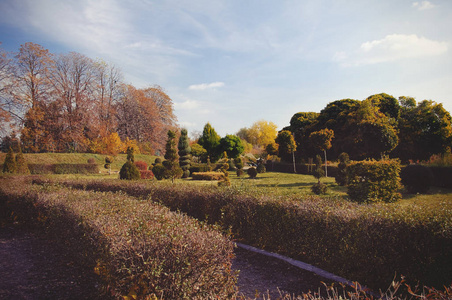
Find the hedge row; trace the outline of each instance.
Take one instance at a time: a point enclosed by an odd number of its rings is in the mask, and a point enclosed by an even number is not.
[[[206,180],[210,181],[223,180],[225,176],[224,177],[224,173],[220,172],[194,172],[196,173],[192,173],[192,179],[195,180]]]
[[[94,164],[27,164],[31,174],[98,174],[100,170],[98,165]]]
[[[450,284],[452,259],[452,209],[446,201],[433,209],[427,210],[419,205],[406,206],[394,204],[361,205],[338,199],[324,199],[313,196],[302,200],[288,197],[275,198],[267,195],[259,196],[242,193],[232,188],[200,187],[181,185],[108,181],[65,181],[64,184],[77,188],[101,191],[122,191],[139,198],[149,198],[166,206],[173,210],[178,210],[201,220],[220,225],[226,230],[231,230],[235,239],[254,246],[287,255],[315,265],[346,278],[374,288],[386,288],[392,281],[396,273],[401,274],[414,281],[419,280],[422,284],[440,287],[445,284]]]
[[[202,224],[187,216],[175,213],[158,204],[147,201],[140,201],[120,193],[100,193],[69,189],[54,184],[46,184],[39,188],[24,183],[3,179],[0,188],[0,205],[4,219],[13,216],[16,222],[24,222],[34,227],[46,228],[68,246],[68,250],[79,254],[79,258],[100,276],[104,284],[105,292],[118,299],[143,299],[147,296],[157,299],[227,299],[236,293],[236,277],[231,271],[231,259],[233,255],[233,243],[213,228]]]

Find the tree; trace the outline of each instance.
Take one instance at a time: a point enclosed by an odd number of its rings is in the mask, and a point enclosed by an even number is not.
[[[184,172],[184,178],[189,177],[190,170],[189,172],[189,170],[191,162],[191,147],[190,147],[186,129],[182,129],[181,132],[178,143],[179,164],[181,168]]]
[[[14,153],[11,147],[10,147],[5,159],[3,166],[3,173],[15,173],[16,171],[16,162],[14,157]]]
[[[244,147],[241,140],[238,136],[232,135],[226,135],[226,136],[220,139],[220,142],[218,147],[220,152],[221,151],[226,152],[228,157],[235,158],[239,157],[243,152],[244,151]]]
[[[166,161],[163,161],[163,165],[164,165],[166,169],[165,176],[167,178],[171,178],[173,183],[175,178],[180,178],[183,172],[179,165],[179,159],[176,148],[176,141],[175,143],[176,136],[173,131],[169,130],[167,134],[168,138],[165,146],[166,150],[164,157]]]
[[[219,154],[217,150],[217,148],[220,142],[220,137],[216,132],[214,128],[212,127],[210,123],[207,123],[204,127],[202,135],[198,142],[207,152],[207,155],[215,162],[218,158]]]
[[[127,150],[127,160],[125,164],[121,167],[120,172],[120,179],[131,180],[136,180],[140,179],[140,173],[138,169],[134,163],[134,149],[130,146]]]
[[[318,182],[311,187],[311,189],[314,193],[319,195],[321,194],[325,194],[327,190],[327,186],[325,184],[321,183],[320,178],[324,177],[325,173],[323,169],[322,168],[322,159],[320,155],[316,155],[315,164],[315,168],[313,174],[316,179],[318,179]]]
[[[334,137],[334,131],[329,129],[324,129],[314,132],[312,132],[309,137],[312,143],[320,150],[324,152],[325,164],[325,176],[328,177],[327,166],[327,156],[326,151],[332,147],[332,146],[331,142]]]
[[[295,159],[295,155],[294,154],[297,148],[297,146],[293,136],[291,132],[287,130],[282,130],[284,131],[279,132],[277,137],[275,141],[278,145],[278,151],[279,155],[283,160],[290,161],[290,157],[292,158],[294,173],[296,173]]]
[[[0,123],[4,125],[11,121],[13,116],[19,116],[15,111],[18,107],[17,103],[15,103],[12,93],[14,90],[15,81],[14,83],[14,73],[12,61],[8,56],[6,52],[0,49]],[[6,133],[7,126],[0,126],[0,134]]]
[[[19,147],[19,151],[16,156],[15,158],[16,164],[16,173],[21,174],[30,174],[30,169],[29,171],[28,165],[23,154],[20,145]]]
[[[253,145],[261,148],[265,147],[269,143],[273,142],[277,135],[277,125],[272,122],[269,122],[264,120],[260,120],[252,124],[251,128],[243,128],[239,130],[236,135],[242,139]]]
[[[191,152],[192,156],[197,158],[198,160],[203,157],[207,157],[207,152],[202,146],[197,143],[193,143],[191,146]]]

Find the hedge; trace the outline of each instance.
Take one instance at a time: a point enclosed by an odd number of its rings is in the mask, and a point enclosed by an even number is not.
[[[220,172],[196,172],[192,174],[192,179],[195,180],[206,180],[210,181],[223,180],[225,176],[224,177],[224,173]]]
[[[236,277],[231,271],[231,258],[233,254],[233,243],[213,228],[202,224],[187,216],[175,213],[158,204],[147,201],[139,201],[135,198],[119,193],[100,193],[62,188],[58,185],[46,184],[39,188],[18,181],[2,180],[0,188],[0,206],[3,213],[3,219],[13,216],[15,222],[46,229],[67,246],[67,250],[78,257],[78,263],[86,264],[99,275],[103,282],[104,292],[118,299],[158,299],[229,299],[236,293]]]
[[[452,227],[450,223],[452,216],[452,210],[448,202],[441,203],[433,210],[414,204],[408,207],[401,204],[384,204],[362,205],[338,199],[324,199],[314,196],[309,196],[303,199],[285,197],[277,198],[268,195],[258,196],[243,193],[232,188],[200,187],[185,185],[121,182],[116,181],[65,181],[61,183],[77,188],[101,191],[121,191],[142,199],[150,199],[163,204],[172,210],[184,212],[200,220],[220,225],[226,230],[230,230],[236,240],[264,249],[277,252],[312,264],[343,277],[377,289],[385,289],[392,281],[395,275],[401,274],[414,282],[418,280],[424,285],[440,287],[449,284],[452,277]]]
[[[31,174],[98,174],[100,171],[99,166],[95,164],[36,164],[30,164],[29,162],[28,167]]]

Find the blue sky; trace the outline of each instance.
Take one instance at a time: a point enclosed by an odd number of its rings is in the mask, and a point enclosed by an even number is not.
[[[163,87],[173,100],[178,123],[192,132],[201,131],[206,122],[210,122],[220,135],[233,134],[243,127],[249,127],[256,121],[262,119],[274,122],[280,128],[287,126],[292,115],[301,111],[320,111],[331,101],[346,98],[362,100],[373,94],[384,92],[396,96],[413,96],[419,101],[427,99],[442,103],[448,111],[452,110],[452,0],[415,1],[409,0],[336,0],[278,1],[256,0],[247,1],[223,0],[160,1],[154,0],[0,0],[0,46],[7,51],[17,51],[24,42],[38,43],[54,53],[76,51],[92,58],[100,58],[119,67],[124,73],[125,81],[139,87],[157,84]]]

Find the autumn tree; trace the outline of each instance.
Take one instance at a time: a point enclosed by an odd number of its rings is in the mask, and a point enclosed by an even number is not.
[[[270,143],[273,142],[277,135],[277,125],[272,122],[270,122],[263,120],[259,120],[253,124],[250,128],[243,128],[238,131],[237,136],[251,144],[258,147],[263,148]]]
[[[278,145],[278,151],[279,155],[283,160],[288,161],[292,160],[293,164],[294,173],[296,173],[295,158],[295,152],[297,148],[297,146],[293,136],[291,132],[287,130],[282,130],[284,131],[279,132],[277,137],[275,141]]]
[[[11,121],[13,116],[18,116],[19,112],[17,112],[18,106],[15,102],[12,93],[14,90],[14,73],[13,66],[11,58],[9,58],[7,53],[2,49],[0,49],[0,123],[4,125],[0,127],[0,134],[6,133],[6,124]]]
[[[309,137],[311,142],[313,145],[324,153],[325,165],[325,176],[328,177],[327,166],[327,150],[331,148],[332,146],[331,142],[334,137],[334,131],[329,129],[321,129],[323,130],[316,131],[311,133]]]
[[[181,132],[178,143],[179,164],[181,168],[184,172],[183,176],[185,177],[183,178],[189,177],[190,170],[189,172],[189,170],[191,162],[191,147],[190,147],[186,129],[182,129]]]
[[[212,161],[216,161],[218,158],[219,154],[217,150],[217,148],[220,142],[220,137],[216,132],[214,128],[212,127],[210,123],[208,123],[204,126],[202,135],[198,142],[207,152],[207,154],[210,158]]]

